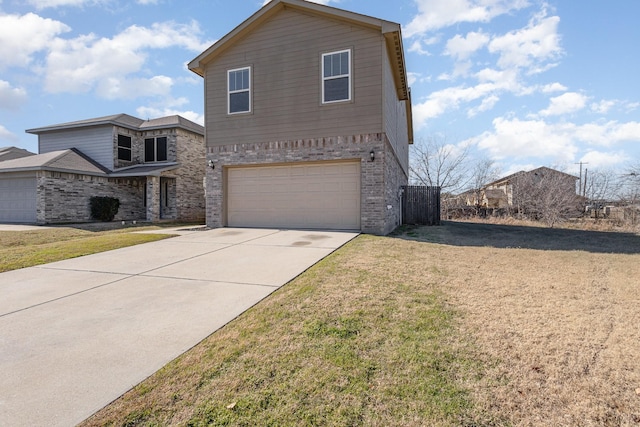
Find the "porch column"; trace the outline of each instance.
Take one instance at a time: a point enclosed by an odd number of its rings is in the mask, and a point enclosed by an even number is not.
[[[154,222],[160,220],[160,178],[156,176],[148,176],[146,183],[146,220]]]

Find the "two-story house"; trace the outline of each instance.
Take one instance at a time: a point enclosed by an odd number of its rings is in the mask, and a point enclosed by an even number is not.
[[[408,146],[413,140],[411,106],[400,24],[301,0],[273,0],[189,63],[189,69],[204,78],[206,145],[208,166],[206,176],[207,225],[211,227],[233,226],[360,230],[376,234],[387,234],[401,223],[401,188],[408,181]]]
[[[203,220],[205,211],[203,182],[205,165],[204,127],[179,116],[172,116],[150,120],[144,120],[124,114],[54,125],[26,130],[38,136],[38,155],[31,156],[0,162],[0,222],[47,223],[61,223],[91,221],[89,200],[93,196],[110,196],[120,199],[120,207],[116,220]]]

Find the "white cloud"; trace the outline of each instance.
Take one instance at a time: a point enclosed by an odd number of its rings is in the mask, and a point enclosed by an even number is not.
[[[174,83],[170,77],[164,76],[156,76],[149,79],[141,78],[121,79],[123,78],[109,77],[99,82],[97,86],[96,93],[100,96],[106,99],[134,99],[139,97],[160,96],[168,96]]]
[[[588,163],[590,169],[598,169],[609,168],[623,164],[630,160],[629,156],[622,152],[612,152],[588,151],[580,160],[581,162]]]
[[[591,104],[591,110],[596,113],[603,114],[605,114],[610,111],[610,109],[614,107],[617,103],[617,101],[613,100],[601,100],[600,102],[594,103]]]
[[[498,159],[513,159],[532,158],[551,159],[553,163],[565,163],[574,161],[580,145],[587,144],[607,147],[626,142],[640,142],[640,122],[619,123],[615,121],[603,123],[589,123],[581,125],[567,122],[555,123],[550,123],[543,120],[521,120],[517,118],[509,118],[501,117],[493,120],[493,129],[469,140],[480,148],[489,151],[492,157]]]
[[[93,4],[100,3],[100,0],[28,0],[27,3],[32,6],[39,10],[49,8],[53,8],[65,6],[71,6],[78,7],[83,6],[89,4]]]
[[[9,82],[0,79],[0,109],[15,110],[17,109],[27,101],[27,92],[22,88],[13,87]]]
[[[546,62],[558,59],[563,53],[560,43],[560,37],[558,33],[558,26],[560,18],[556,16],[546,17],[546,11],[544,11],[532,18],[526,27],[492,39],[489,44],[489,52],[499,54],[497,65],[503,69],[516,68],[526,68],[529,74],[536,74],[555,66],[555,63]]]
[[[467,116],[470,117],[474,117],[478,114],[482,112],[488,111],[494,108],[495,104],[501,99],[497,95],[493,94],[488,96],[483,100],[479,106],[469,109]]]
[[[19,139],[15,134],[14,134],[8,130],[2,125],[0,125],[0,141],[7,141],[13,143],[20,140]]]
[[[488,44],[490,39],[489,36],[481,32],[470,32],[464,37],[460,35],[457,35],[447,41],[445,51],[445,55],[451,56],[460,61],[467,59],[474,53]]]
[[[402,30],[406,37],[410,37],[432,31],[459,23],[466,22],[488,22],[497,16],[527,7],[529,4],[527,0],[414,0],[418,8],[418,13],[408,25]]]
[[[55,37],[71,30],[68,26],[61,22],[46,18],[43,18],[33,13],[29,13],[24,15],[0,15],[0,70],[10,67],[26,67],[30,65],[33,59],[34,53],[48,49]]]
[[[143,107],[136,108],[136,112],[139,117],[147,119],[150,119],[175,115],[179,115],[187,119],[202,125],[204,125],[204,114],[198,113],[190,110],[184,111],[169,108]]]
[[[567,87],[557,82],[555,82],[550,84],[544,85],[540,90],[544,93],[563,92],[567,91]]]
[[[137,3],[143,5],[154,5],[158,4],[159,0],[137,0]]]
[[[138,91],[141,95],[166,93],[166,88],[171,85],[165,77],[158,76],[151,78],[134,77],[128,80],[129,76],[142,70],[150,50],[171,48],[177,46],[196,52],[201,52],[209,46],[210,42],[203,42],[197,37],[201,32],[196,22],[187,25],[170,22],[152,24],[151,28],[132,26],[111,38],[99,38],[92,34],[84,35],[68,40],[58,38],[52,44],[47,60],[45,83],[45,89],[52,93],[69,92],[74,93],[87,92],[98,86],[98,94],[111,99],[124,94],[123,89],[135,90],[135,84],[142,84]],[[115,88],[108,88],[113,83]]]
[[[571,136],[571,132],[561,126],[550,125],[541,120],[532,120],[524,121],[517,119],[495,118],[493,122],[494,129],[492,133],[488,131],[476,138],[472,139],[480,149],[488,150],[493,158],[500,159],[520,159],[529,157],[538,158],[552,158],[556,162],[571,162],[578,150]]]
[[[339,3],[339,0],[306,0],[315,3],[326,5],[327,5],[331,3]],[[262,2],[262,6],[263,6],[269,3],[272,0],[265,0]]]
[[[574,92],[568,92],[550,99],[550,105],[544,110],[540,111],[540,115],[545,116],[550,116],[568,114],[581,110],[585,107],[588,100],[588,97],[582,94]]]

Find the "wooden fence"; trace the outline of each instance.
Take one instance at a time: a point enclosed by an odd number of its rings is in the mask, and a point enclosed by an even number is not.
[[[440,225],[441,214],[440,197],[441,190],[440,187],[414,186],[403,186],[402,203],[402,216],[403,224],[418,225]]]

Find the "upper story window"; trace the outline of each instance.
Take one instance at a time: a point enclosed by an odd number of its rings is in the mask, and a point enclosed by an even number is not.
[[[328,53],[322,55],[322,103],[328,103],[346,101],[351,101],[351,50],[345,50],[341,51]]]
[[[118,135],[117,144],[118,142],[117,151],[117,156],[118,160],[131,161],[132,157],[132,140],[131,136],[122,135]]]
[[[246,113],[251,112],[251,73],[250,67],[228,70],[228,114]]]
[[[145,162],[154,162],[167,161],[167,137],[158,137],[154,138],[145,138]]]

